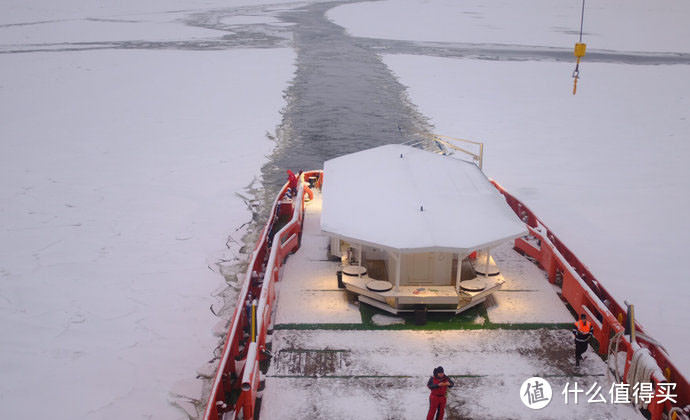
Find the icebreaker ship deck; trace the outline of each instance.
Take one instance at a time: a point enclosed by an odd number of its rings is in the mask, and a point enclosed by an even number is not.
[[[636,340],[627,338],[624,325],[633,319],[567,247],[527,207],[475,168],[445,162],[452,169],[430,173],[445,173],[433,187],[447,200],[439,200],[426,188],[433,176],[420,183],[416,175],[406,179],[404,169],[439,160],[398,145],[382,149],[395,161],[381,165],[381,155],[365,153],[364,175],[349,180],[347,158],[340,178],[327,161],[324,171],[310,171],[291,179],[279,193],[250,262],[211,390],[204,420],[248,418],[275,419],[420,419],[426,413],[428,393],[425,385],[432,369],[441,364],[457,384],[448,396],[447,418],[478,419],[582,419],[632,419],[644,417],[630,404],[590,403],[584,393],[577,403],[564,397],[575,382],[581,391],[609,393],[608,369],[617,384],[648,380],[656,392],[646,411],[652,420],[660,420],[672,410],[690,401],[690,386],[660,346],[635,321]],[[548,379],[554,393],[551,403],[537,412],[524,405],[517,390],[526,379],[537,376]],[[594,342],[579,370],[574,365],[573,321],[583,313],[592,321]],[[371,185],[384,185],[404,183],[395,193],[359,192],[371,177]],[[678,404],[661,398],[662,386],[672,380]],[[409,228],[419,237],[410,239],[396,231]],[[385,217],[398,206],[407,206],[394,217]],[[465,218],[451,220],[457,209]],[[443,202],[454,203],[455,208],[440,207]],[[423,156],[417,161],[406,156]]]

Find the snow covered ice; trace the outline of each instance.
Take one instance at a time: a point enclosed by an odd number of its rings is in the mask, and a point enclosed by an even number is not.
[[[203,382],[195,377],[213,375],[212,357],[225,325],[208,310],[227,286],[216,262],[242,260],[241,240],[253,215],[241,196],[249,185],[259,186],[262,169],[276,146],[271,140],[291,100],[285,89],[325,66],[298,61],[306,46],[299,20],[285,21],[279,15],[310,3],[285,0],[217,0],[89,1],[7,0],[0,6],[0,418],[103,419],[125,418],[182,419],[196,416]],[[407,89],[403,96],[386,84],[386,91],[409,102],[439,133],[486,142],[484,171],[521,199],[573,250],[619,301],[632,300],[643,327],[664,344],[685,375],[690,375],[688,262],[690,186],[690,109],[688,1],[587,1],[584,41],[589,44],[576,97],[571,96],[572,46],[577,36],[579,3],[547,0],[510,1],[386,0],[321,7],[351,37],[352,51],[373,51]],[[570,358],[569,335],[563,330],[483,330],[483,326],[516,322],[568,322],[568,313],[549,286],[520,283],[528,277],[513,275],[496,298],[497,304],[468,322],[473,326],[461,331],[402,331],[399,319],[376,313],[371,320],[377,330],[364,330],[360,309],[335,290],[331,261],[311,262],[313,279],[303,279],[294,265],[325,249],[326,242],[314,236],[284,269],[273,340],[276,358],[269,371],[261,411],[263,418],[322,418],[422,418],[426,406],[425,380],[434,366],[445,362],[460,379],[448,406],[470,418],[529,417],[514,391],[529,374],[554,374],[556,396],[571,373],[570,367],[552,365],[524,355],[551,347]],[[592,412],[556,404],[549,413],[608,418],[635,418],[628,406]],[[603,363],[591,352],[582,372],[586,382],[602,381]],[[356,114],[360,90],[336,105],[337,112]],[[313,161],[350,151],[347,144],[309,157]],[[292,370],[290,361],[317,363],[315,372]],[[530,313],[517,309],[530,299],[549,303]],[[346,126],[307,118],[313,130]],[[357,127],[382,136],[388,133],[364,122]],[[337,79],[319,84],[330,94],[340,83]],[[319,304],[297,312],[305,299],[317,299]],[[357,147],[378,141],[358,134]],[[326,320],[335,331],[315,328]],[[328,411],[312,402],[327,399]],[[495,394],[512,396],[498,405]],[[513,259],[509,249],[495,258]],[[325,356],[315,350],[337,350]]]
[[[579,32],[581,1],[524,0],[518,3],[508,0],[469,0],[459,3],[453,0],[385,0],[336,7],[328,12],[328,16],[355,36],[387,39],[487,45],[554,47],[571,49]],[[587,0],[585,13],[584,40],[591,48],[620,51],[690,53],[690,29],[687,24],[688,4],[682,0],[662,0],[651,3],[643,0]]]

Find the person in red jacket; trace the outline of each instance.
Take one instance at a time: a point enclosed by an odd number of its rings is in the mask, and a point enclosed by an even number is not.
[[[431,392],[429,399],[430,405],[427,417],[427,420],[443,420],[445,410],[447,389],[454,387],[454,382],[449,377],[445,375],[443,367],[439,366],[433,370],[433,375],[428,381],[427,386]]]

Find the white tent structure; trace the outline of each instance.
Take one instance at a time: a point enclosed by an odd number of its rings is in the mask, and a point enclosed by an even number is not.
[[[475,164],[454,158],[403,145],[387,145],[335,158],[325,162],[321,227],[323,233],[358,250],[357,263],[361,264],[361,251],[365,246],[368,254],[386,254],[386,270],[395,276],[395,287],[392,293],[399,292],[402,286],[417,286],[427,284],[442,286],[451,285],[451,265],[457,260],[456,292],[460,293],[460,262],[474,251],[487,250],[502,243],[527,234],[526,228],[508,206],[503,197]],[[332,244],[332,254],[336,255],[342,250]],[[396,300],[392,303],[397,307],[401,301]]]
[[[324,166],[325,180],[323,190],[324,201],[321,228],[327,234],[403,253],[412,253],[438,251],[463,252],[489,247],[526,234],[525,226],[506,204],[504,199],[475,164],[450,157],[403,145],[387,145],[328,160]]]

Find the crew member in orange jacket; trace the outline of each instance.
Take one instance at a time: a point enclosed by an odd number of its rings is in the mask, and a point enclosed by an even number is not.
[[[427,386],[431,391],[430,398],[429,396],[430,405],[427,417],[427,420],[443,420],[446,403],[446,397],[447,389],[454,386],[454,381],[444,374],[444,369],[439,366],[433,370],[433,375],[428,381]]]
[[[573,332],[575,339],[575,351],[576,367],[579,367],[581,359],[583,361],[582,355],[587,349],[589,340],[592,335],[592,326],[590,322],[586,319],[586,314],[582,313],[579,321],[575,322]]]

